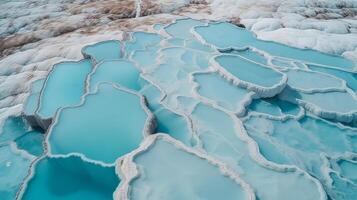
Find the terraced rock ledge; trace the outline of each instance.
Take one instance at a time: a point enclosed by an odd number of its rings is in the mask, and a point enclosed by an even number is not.
[[[0,176],[0,196],[6,199],[114,199],[206,199],[289,200],[357,200],[357,158],[357,105],[355,72],[357,64],[340,56],[327,54],[308,49],[299,49],[277,43],[260,40],[248,30],[227,22],[215,22],[184,18],[167,23],[153,24],[150,31],[126,32],[112,40],[97,41],[83,48],[81,60],[61,62],[53,66],[48,76],[33,83],[31,91],[20,116],[3,111],[1,116],[7,118],[0,131],[0,151],[6,158],[0,157],[0,172],[5,170],[9,176]],[[137,9],[138,16],[143,13]]]

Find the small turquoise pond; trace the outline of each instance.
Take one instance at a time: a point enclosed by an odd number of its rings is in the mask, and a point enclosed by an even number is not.
[[[102,61],[110,59],[118,59],[122,57],[122,44],[118,41],[113,40],[111,41],[105,41],[89,46],[85,47],[82,51],[82,52],[86,58],[87,57],[92,58],[95,63],[99,63]]]
[[[90,200],[106,200],[113,199],[113,193],[119,183],[119,179],[116,175],[114,167],[103,167],[97,164],[88,163],[77,157],[71,156],[64,158],[43,158],[36,162],[36,169],[33,175],[29,180],[26,187],[26,191],[22,195],[22,199],[51,199],[55,200],[66,199],[73,200],[82,198]]]
[[[232,55],[223,55],[215,58],[215,61],[223,68],[238,79],[245,82],[256,85],[257,87],[261,87],[268,88],[273,87],[281,82],[282,82],[284,75],[267,67],[258,64],[251,61],[238,56]]]
[[[85,91],[85,81],[86,77],[90,72],[92,68],[91,63],[89,59],[85,59],[78,62],[63,62],[54,66],[53,70],[50,73],[46,80],[44,85],[39,99],[40,103],[37,111],[37,115],[42,118],[52,118],[55,114],[59,108],[67,106],[72,106],[80,103],[81,97]]]

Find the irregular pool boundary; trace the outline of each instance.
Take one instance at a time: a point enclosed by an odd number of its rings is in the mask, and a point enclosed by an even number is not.
[[[145,47],[145,49],[139,49],[135,50],[128,55],[128,60],[136,64],[141,72],[140,76],[145,80],[149,82],[149,83],[157,88],[161,92],[162,96],[159,102],[163,107],[176,114],[185,118],[186,121],[189,126],[188,127],[191,133],[192,138],[196,143],[196,145],[201,146],[200,139],[199,141],[198,137],[193,128],[192,121],[190,117],[186,114],[181,112],[175,111],[168,105],[164,102],[168,95],[155,81],[150,79],[148,76],[151,72],[149,69],[149,71],[139,67],[140,65],[133,57],[136,51],[144,51],[151,47],[150,45]],[[155,68],[162,63],[162,59],[163,55],[162,54],[162,50],[170,48],[187,48],[180,46],[175,46],[171,47],[167,47],[161,48],[160,49],[156,51],[157,57],[156,55],[155,64],[156,64]],[[168,39],[162,38],[162,39],[159,44],[160,45]],[[197,50],[191,49],[195,51],[200,51],[198,50]],[[171,37],[168,33],[165,33]],[[156,45],[158,44],[153,44]]]
[[[38,112],[40,107],[42,103],[41,101],[41,97],[47,84],[48,79],[55,69],[57,67],[63,63],[80,63],[86,59],[90,59],[92,63],[92,68],[91,72],[87,75],[85,80],[84,95],[87,91],[87,83],[88,75],[91,75],[93,71],[97,68],[97,65],[106,61],[102,61],[98,63],[92,55],[86,53],[85,50],[88,48],[108,42],[114,42],[118,43],[121,48],[120,51],[122,55],[120,55],[121,58],[124,54],[123,51],[124,46],[121,41],[117,40],[103,40],[105,41],[96,42],[92,44],[87,45],[82,48],[81,47],[81,52],[84,58],[85,59],[64,61],[54,64],[49,72],[45,78],[44,83],[40,91],[38,104],[34,115],[34,119],[31,118],[31,115],[29,118],[32,122],[31,126],[36,126],[40,127],[45,130],[47,130],[50,125],[51,125],[53,117],[47,118],[41,116]],[[113,60],[123,60],[121,59],[110,59]]]
[[[165,62],[165,56],[164,52],[169,50],[176,49],[183,49],[187,52],[192,51],[190,52],[199,53],[207,53],[208,55],[208,52],[203,51],[196,49],[192,49],[184,46],[180,46],[175,45],[171,46],[161,48],[157,51],[157,55],[156,62],[157,65],[155,69],[161,64],[169,64]],[[212,52],[213,57],[215,55],[221,55],[217,53],[219,52]],[[180,55],[180,57],[179,57],[181,61],[183,60],[182,57],[184,55]],[[187,64],[183,62],[182,65],[186,65]],[[198,65],[194,67],[200,67]],[[186,69],[182,69],[183,71]],[[163,42],[165,42],[164,40]]]
[[[328,68],[321,66],[317,65],[313,65],[309,64],[311,65],[305,65],[306,69],[318,72],[325,74],[327,74],[337,77],[335,78],[340,78],[346,81],[348,87],[353,90],[356,91],[357,91],[357,73],[352,72],[348,72],[340,69]]]
[[[226,109],[219,105],[217,101],[210,99],[199,94],[198,90],[200,86],[195,80],[194,76],[197,74],[210,74],[215,73],[219,74],[218,70],[214,69],[209,69],[211,70],[203,71],[196,71],[189,74],[189,80],[192,85],[193,85],[192,95],[195,99],[196,98],[202,102],[205,102],[214,108],[220,108],[218,109],[223,110],[226,112],[232,112]],[[247,105],[248,107],[251,103],[253,99],[257,98],[256,93],[252,91],[251,91],[247,94],[246,98],[243,98],[238,110],[233,111],[233,113],[239,117],[243,116],[246,113],[247,109]],[[228,84],[232,84],[233,87],[234,86],[232,82],[221,76]]]
[[[340,176],[340,173],[332,168],[331,161],[336,160],[342,159],[346,160],[355,159],[357,158],[357,154],[354,152],[346,151],[338,154],[334,153],[329,154],[326,152],[321,152],[319,153],[319,157],[321,160],[322,164],[320,167],[322,177],[318,178],[318,179],[321,183],[322,184],[333,191],[333,184],[334,182],[330,176],[331,172],[337,175],[338,176]],[[351,133],[346,132],[346,136],[349,137],[357,136],[357,128],[354,128],[346,126],[340,123],[335,123],[314,115],[310,113],[307,113],[301,117],[308,117],[313,119],[316,120],[322,121],[322,122],[339,129],[343,132],[344,130],[355,131]],[[303,118],[299,118],[295,119],[294,118],[286,119],[279,119],[275,118],[275,119],[268,116],[251,114],[248,114],[244,120],[243,118],[243,123],[251,117],[256,117],[269,120],[283,122],[287,120],[293,120],[300,124],[299,120]],[[354,149],[353,148],[353,144],[348,144],[352,146],[350,148]],[[340,177],[340,178],[344,180],[345,179]],[[330,192],[332,191],[326,191],[328,192],[326,193]],[[355,163],[357,160],[354,160]]]
[[[243,122],[251,116],[263,117],[268,119],[275,120],[279,120],[284,121],[290,119],[294,119],[298,120],[302,118],[306,115],[305,109],[302,106],[298,105],[296,106],[298,106],[300,110],[298,114],[296,116],[291,114],[283,114],[282,112],[282,116],[274,116],[270,114],[267,113],[263,113],[255,111],[249,111],[245,116],[241,117],[240,118]]]
[[[58,116],[60,112],[60,110],[68,108],[68,107],[64,107],[58,110],[55,115],[55,120],[47,130],[45,134],[45,139],[43,143],[44,152],[42,156],[35,158],[31,163],[27,175],[21,184],[19,189],[16,195],[16,199],[19,200],[21,199],[27,187],[27,183],[32,179],[35,173],[35,168],[37,164],[41,159],[45,159],[46,157],[55,158],[67,158],[73,156],[78,157],[84,162],[86,162],[101,166],[102,167],[115,167],[115,171],[120,179],[119,173],[116,166],[117,164],[122,162],[122,160],[128,155],[126,154],[121,157],[118,157],[114,163],[110,164],[105,163],[101,161],[99,161],[88,159],[82,154],[77,152],[61,155],[52,155],[49,149],[50,145],[48,139],[51,132],[52,127],[57,123]],[[130,90],[129,92],[139,96],[141,100],[141,104],[148,116],[146,122],[146,126],[143,132],[144,138],[152,134],[148,132],[154,129],[155,123],[153,115],[150,110],[146,106],[146,101],[144,97]],[[102,84],[109,84],[118,89],[125,90],[129,90],[124,88],[119,88],[115,83],[110,83],[102,82]],[[82,96],[81,103],[80,105],[72,106],[69,107],[78,107],[85,101],[85,96],[92,94],[89,93]],[[94,94],[98,92],[98,88],[100,83],[98,83],[96,88]],[[113,195],[114,198],[114,192]]]
[[[133,50],[135,51],[131,52],[127,59],[132,62],[135,63],[136,66],[140,66],[140,64],[133,58],[136,53],[139,52],[145,52],[146,54],[147,50],[148,49],[139,49],[137,50]],[[150,68],[148,69],[145,67],[138,67],[139,69],[142,73],[147,73],[152,71],[150,70],[154,70]],[[155,59],[155,65],[158,61],[157,56]],[[149,67],[153,67],[151,66],[146,66]],[[154,66],[155,68],[158,66]]]
[[[7,120],[11,118],[21,117],[22,115],[21,116],[22,106],[20,105],[18,105],[16,106],[17,110],[6,110],[5,112],[2,112],[0,114],[1,114],[0,117],[0,139],[1,137],[4,133],[3,134],[4,125],[5,125]],[[7,111],[9,111],[10,112],[6,112]]]
[[[165,44],[169,44],[168,40],[169,41],[171,39],[175,39],[182,40],[183,42],[183,46],[176,45],[170,46],[167,45],[166,47],[160,49],[160,51],[161,51],[167,48],[175,47],[189,49],[195,51],[197,51],[207,53],[198,49],[193,49],[186,46],[187,41],[189,41],[193,39],[195,40],[196,38],[194,32],[194,28],[198,26],[209,25],[209,20],[198,19],[194,19],[189,17],[184,17],[176,19],[173,20],[169,23],[162,27],[159,33],[167,37],[162,40],[160,44],[162,45]],[[170,34],[166,29],[172,26],[173,26],[181,21],[185,21],[186,20],[192,20],[201,22],[204,25],[195,25],[191,27],[188,31],[188,33],[192,35],[192,38],[178,38]],[[204,43],[199,40],[196,42],[198,42],[202,45],[209,48],[214,52],[218,53],[220,51],[215,48],[212,48],[211,45]]]
[[[118,55],[121,57],[125,54],[123,54],[124,49],[123,51],[124,46],[121,41],[117,40],[103,40],[105,41],[95,42],[93,43],[85,46],[81,48],[81,55],[82,53],[84,59],[64,61],[54,64],[51,69],[48,73],[46,77],[44,79],[44,83],[39,93],[39,100],[37,103],[37,108],[35,111],[34,117],[29,116],[30,121],[34,123],[30,125],[33,126],[38,126],[45,130],[47,130],[47,129],[52,122],[52,118],[45,118],[41,117],[38,113],[38,110],[41,104],[41,98],[43,91],[43,90],[47,84],[48,78],[53,72],[55,70],[56,66],[60,65],[62,63],[69,63],[73,62],[75,63],[79,63],[85,59],[90,59],[92,63],[92,70],[97,65],[97,61],[95,59],[92,55],[86,53],[85,50],[88,48],[96,46],[110,41],[118,43],[121,48],[120,50],[121,54],[122,55]],[[86,92],[85,90],[84,93]]]
[[[160,91],[161,95],[159,102],[163,107],[164,108],[178,115],[183,117],[185,119],[188,126],[188,129],[192,138],[195,141],[196,145],[194,146],[202,146],[200,139],[193,127],[193,122],[190,116],[185,113],[172,109],[166,102],[165,104],[165,100],[167,97],[167,95],[165,91],[157,84],[156,84],[154,80],[152,80],[143,73],[142,72],[141,77],[155,87]]]
[[[136,63],[132,61],[127,59],[122,58],[120,59],[111,59],[102,61],[96,64],[92,67],[92,71],[86,76],[85,83],[85,87],[84,85],[85,90],[84,94],[91,92],[90,88],[91,86],[91,84],[90,84],[93,77],[97,71],[99,67],[103,64],[107,62],[114,62],[116,61],[121,62],[125,62],[129,64],[132,64],[139,72],[139,78],[141,73],[143,73]],[[92,87],[97,88],[97,85],[103,82],[111,83],[116,84],[120,87],[122,88],[126,88],[127,87],[123,87],[119,84],[111,81],[99,81]],[[134,91],[134,90],[127,88],[128,89]],[[120,67],[119,65],[118,67]],[[95,88],[94,90],[96,90]]]
[[[98,42],[93,43],[85,46],[82,48],[81,49],[81,54],[82,54],[84,59],[90,59],[92,63],[92,67],[93,66],[103,61],[97,61],[94,56],[93,56],[86,52],[87,49],[90,48],[94,48],[94,47],[105,43],[112,42],[117,43],[120,47],[119,52],[121,53],[117,56],[119,57],[123,57],[123,47],[124,47],[123,43],[119,40],[111,39],[113,40],[105,40]]]
[[[90,160],[88,160],[84,158],[80,155],[68,155],[61,157],[52,156],[45,151],[45,153],[41,156],[36,158],[31,162],[27,175],[23,181],[20,186],[20,189],[17,191],[15,199],[17,200],[21,200],[23,196],[27,189],[29,181],[30,181],[34,178],[35,174],[36,167],[41,160],[48,158],[55,158],[53,159],[60,158],[65,158],[76,157],[83,161],[84,162],[96,165],[104,168],[108,168],[115,167],[115,173],[120,181],[119,172],[115,166],[102,165],[102,164],[98,162],[94,162]],[[114,190],[112,196],[114,197]]]
[[[287,95],[285,94],[279,94],[279,97],[282,97],[282,99],[290,102],[296,104],[300,105],[310,112],[316,115],[326,119],[335,120],[342,122],[349,123],[357,120],[357,110],[354,110],[347,112],[331,111],[320,108],[320,106],[305,100],[300,99],[292,97],[287,97]],[[346,89],[346,90],[340,93],[346,93],[352,97],[356,102],[357,100],[357,95],[351,89],[347,88]],[[286,88],[288,92],[293,92],[293,90],[287,87],[288,88]],[[328,92],[317,92],[320,93],[330,93]]]
[[[135,179],[141,175],[134,161],[136,156],[144,153],[150,149],[154,145],[157,140],[161,139],[175,146],[177,149],[196,156],[201,159],[205,160],[216,167],[218,167],[223,176],[227,176],[241,186],[246,193],[249,200],[255,200],[256,198],[252,188],[245,181],[240,178],[240,176],[231,169],[224,163],[200,151],[187,147],[179,141],[172,138],[166,134],[161,133],[157,133],[150,136],[145,139],[140,146],[140,147],[130,153],[122,160],[121,164],[117,166],[119,174],[122,178],[120,183],[117,189],[114,193],[114,197],[117,199],[121,199],[125,200],[130,199],[129,192],[130,194],[130,185],[134,179]]]
[[[158,44],[164,39],[163,36],[154,32],[153,32],[136,31],[132,32],[127,32],[129,38],[126,38],[125,42],[124,40],[123,43],[123,50],[124,52],[123,57],[127,57],[127,58],[131,57],[131,54],[136,50],[145,50],[150,47],[157,45],[157,44],[153,43],[155,44],[150,43],[144,46],[144,48],[136,49],[133,51],[126,51],[126,49],[129,45],[130,44],[134,44],[139,40],[136,35],[139,34],[141,34],[155,36],[153,35],[158,36],[160,37],[160,41]]]
[[[71,63],[78,64],[85,61],[87,59],[80,59],[82,60],[72,61],[64,61],[54,64],[52,68],[49,72],[41,89],[40,94],[40,95],[36,111],[35,112],[36,122],[37,120],[38,124],[42,129],[47,130],[50,125],[51,125],[53,116],[47,118],[43,116],[39,113],[40,108],[43,103],[42,97],[44,93],[44,91],[47,85],[51,74],[53,74],[55,69],[59,67],[62,64]],[[58,111],[58,108],[54,113],[55,116]],[[85,88],[83,88],[83,93],[81,94],[84,94],[85,90]]]
[[[317,74],[325,77],[328,78],[334,79],[341,82],[341,84],[339,87],[335,87],[313,88],[306,89],[295,87],[291,87],[293,86],[289,85],[289,80],[288,83],[287,83],[289,87],[299,92],[310,94],[315,93],[337,92],[344,92],[348,89],[346,81],[340,78],[327,74],[310,70],[300,69],[288,69],[284,70],[281,70],[282,73],[286,73],[290,71],[300,72],[313,74]]]
[[[73,152],[65,154],[52,154],[50,148],[50,144],[49,139],[51,135],[53,127],[55,127],[58,122],[59,122],[60,114],[63,110],[77,108],[82,106],[85,104],[85,100],[87,96],[90,96],[95,95],[99,92],[99,88],[101,84],[111,85],[114,89],[126,92],[139,97],[140,99],[142,109],[143,109],[147,116],[142,135],[143,135],[143,139],[144,138],[152,134],[155,129],[156,124],[154,116],[148,108],[147,105],[145,98],[141,95],[135,92],[117,85],[113,83],[109,82],[102,82],[97,84],[97,86],[93,92],[88,93],[84,95],[79,105],[72,106],[60,108],[56,114],[53,122],[47,131],[45,140],[46,148],[46,152],[54,157],[66,157],[72,155],[80,156],[83,159],[88,161],[95,162],[99,163],[104,166],[114,166],[117,161],[123,159],[121,158],[126,156],[124,155],[122,156],[117,158],[115,162],[109,164],[102,161],[89,159],[84,154],[77,152]]]
[[[35,156],[31,154],[27,151],[23,149],[18,148],[17,144],[15,143],[17,142],[11,141],[7,144],[9,145],[11,150],[16,154],[18,154],[25,158],[30,159],[28,160],[32,160],[36,159],[36,156]]]
[[[235,77],[232,73],[228,72],[225,68],[220,65],[216,59],[226,55],[216,55],[211,58],[209,62],[213,68],[217,70],[219,74],[237,86],[252,91],[256,92],[256,94],[260,97],[264,98],[268,97],[272,97],[280,93],[284,89],[287,84],[287,75],[275,69],[268,66],[263,65],[254,61],[250,60],[238,55],[233,55],[235,56],[257,65],[271,70],[281,75],[282,77],[281,81],[278,83],[270,87],[267,87],[261,86],[241,80],[237,77]]]
[[[29,165],[27,169],[29,171],[31,167],[31,165],[39,158],[31,154],[27,151],[22,149],[19,149],[15,141],[10,141],[4,146],[8,145],[13,154],[19,155],[21,157],[28,160],[29,161]],[[28,174],[29,173],[27,172],[23,178],[18,186],[18,190],[16,191],[15,198],[16,200],[17,195],[21,189],[21,186],[28,175]]]
[[[351,72],[356,72],[357,70],[357,63],[354,62],[344,57],[338,56],[339,55],[330,54],[322,52],[308,48],[299,48],[290,46],[280,43],[272,41],[258,39],[255,33],[252,32],[245,28],[244,28],[234,25],[236,29],[249,31],[255,39],[263,42],[273,44],[277,44],[294,49],[299,50],[306,51],[304,52],[311,51],[318,52],[322,54],[323,55],[331,56],[337,58],[341,58],[345,59],[355,66],[349,66],[353,69],[347,70],[343,68],[321,64],[314,62],[309,62],[309,61],[290,58],[288,59],[298,62],[302,62],[306,64],[315,64],[326,67],[331,68],[338,69]],[[220,20],[218,21],[213,22],[209,22],[205,25],[202,25],[194,27],[191,32],[196,38],[198,40],[202,43],[208,45],[212,48],[216,49],[219,51],[231,51],[235,49],[238,50],[236,49],[244,50],[250,48],[257,48],[251,45],[246,45],[242,47],[238,47],[234,46],[231,45],[225,48],[221,48],[216,46],[213,44],[207,42],[196,30],[198,28],[203,27],[207,27],[212,24],[215,25],[224,23],[228,23],[225,21]],[[277,57],[282,57],[286,58],[283,56],[279,56]]]
[[[313,182],[316,186],[320,195],[320,200],[328,200],[327,195],[320,181],[305,171],[294,165],[277,164],[266,159],[260,152],[259,146],[255,140],[251,138],[245,129],[243,123],[237,116],[232,113],[226,112],[218,108],[213,108],[218,110],[224,113],[230,117],[234,123],[235,131],[236,136],[243,142],[247,144],[249,155],[252,159],[257,162],[257,164],[265,168],[273,170],[279,172],[291,172],[299,174],[305,177],[309,180]],[[206,105],[210,107],[210,104],[206,102],[201,102]]]
[[[336,169],[334,165],[338,165],[338,162],[342,160],[348,161],[353,163],[357,164],[357,155],[356,153],[348,152],[343,155],[331,157],[332,156],[326,156],[325,154],[324,170],[324,175],[327,180],[327,184],[332,187],[334,183],[334,181],[332,177],[331,178],[331,174],[335,174],[341,179],[353,185],[357,185],[350,180],[346,178],[344,178],[341,174],[341,169]]]
[[[175,26],[175,24],[177,24],[181,21],[189,20],[198,21],[202,23],[204,24],[202,25],[196,25],[192,27],[188,30],[187,30],[193,37],[194,39],[194,35],[192,34],[194,29],[194,27],[199,26],[204,26],[209,25],[209,21],[208,20],[204,20],[200,19],[201,20],[191,18],[189,17],[181,16],[181,18],[175,19],[171,21],[171,22],[167,24],[163,27],[160,29],[170,38],[176,38],[176,37],[169,33],[166,29],[168,29],[170,27]],[[184,38],[180,38],[178,39],[182,39]]]
[[[44,83],[46,78],[42,78],[44,79],[38,79],[32,82],[31,83],[29,94],[24,102],[24,106],[22,111],[21,114],[29,124],[32,127],[39,127],[39,123],[36,117],[36,111],[38,107],[38,103],[40,98],[40,94]],[[31,97],[37,97],[37,101],[35,103],[34,111],[35,112],[31,113],[26,112],[26,108],[29,103]],[[41,83],[42,81],[43,83],[38,91],[37,92],[37,88],[33,88],[36,86],[35,84]]]

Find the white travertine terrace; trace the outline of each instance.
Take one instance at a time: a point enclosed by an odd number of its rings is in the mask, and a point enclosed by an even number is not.
[[[276,39],[271,33],[290,32],[296,18],[286,24],[280,20],[291,15],[273,16],[288,7],[287,1],[276,11],[272,10],[282,1],[277,0],[261,15],[251,3],[242,1],[230,2],[234,5],[248,5],[245,14],[239,14],[243,23],[256,34],[228,22],[213,22],[198,19],[225,19],[234,12],[227,8],[227,2],[216,0],[209,1],[207,6],[200,1],[194,5],[189,1],[171,2],[139,0],[118,3],[122,7],[126,2],[128,8],[125,14],[138,18],[114,20],[119,11],[100,1],[91,3],[102,6],[90,11],[86,1],[73,11],[82,22],[93,17],[94,25],[76,26],[69,33],[56,35],[54,39],[47,35],[26,45],[11,46],[17,38],[0,40],[0,44],[11,45],[1,54],[14,53],[0,61],[1,76],[0,125],[9,116],[17,116],[21,111],[23,101],[29,88],[27,84],[18,84],[23,80],[28,82],[44,78],[52,65],[66,59],[77,60],[86,58],[88,69],[78,80],[78,91],[71,93],[72,84],[61,92],[54,87],[49,89],[55,102],[63,97],[79,96],[75,101],[55,106],[52,113],[46,117],[37,112],[36,119],[31,118],[28,123],[40,125],[47,134],[44,144],[45,151],[43,155],[33,159],[27,177],[23,182],[16,198],[20,199],[27,189],[27,185],[35,175],[39,162],[46,159],[68,159],[76,156],[85,163],[106,168],[115,168],[121,181],[113,195],[114,199],[129,199],[134,190],[139,197],[147,194],[145,190],[135,189],[135,182],[142,178],[161,186],[160,176],[146,177],[143,170],[160,163],[160,155],[165,154],[173,164],[182,164],[185,168],[185,160],[176,160],[165,151],[150,155],[158,141],[163,141],[181,153],[191,155],[193,160],[202,160],[208,165],[218,169],[218,179],[231,179],[240,189],[222,192],[240,196],[245,199],[277,200],[281,199],[336,200],[340,199],[355,200],[354,170],[357,136],[355,127],[357,122],[357,102],[354,81],[356,66],[354,62],[339,56],[320,53],[307,48],[312,48],[340,54],[353,59],[353,50],[357,45],[354,40],[356,25],[344,19],[338,27],[347,27],[346,38],[335,48],[321,47],[321,41],[315,44],[299,41],[291,44],[288,34]],[[343,144],[349,148],[329,154],[320,149],[312,156],[309,147],[316,148],[321,146],[307,146],[302,136],[283,134],[292,131],[309,135],[316,141],[312,134],[321,134],[313,123],[307,125],[308,132],[301,131],[304,123],[315,120],[334,130],[342,133],[335,137],[326,129],[327,139],[331,149],[338,143],[332,143],[343,135]],[[106,98],[111,103],[100,105],[83,116],[69,113],[66,119],[70,120],[67,130],[55,134],[53,130],[61,123],[60,119],[68,110],[84,109],[88,99],[100,96],[98,89],[105,84],[117,92],[135,96],[140,101]],[[130,110],[136,108],[136,104],[147,114],[141,131],[131,129],[126,135],[140,134],[143,138],[135,142],[135,146],[117,155],[115,149],[125,145],[118,136],[121,128],[136,127],[141,120]],[[222,48],[212,43],[199,30],[208,29],[217,24],[227,24],[235,30],[243,31],[246,37],[228,38],[237,33],[222,31],[217,41],[224,41]],[[333,39],[340,38],[329,22],[318,26],[313,18],[307,25],[295,33],[307,33],[308,38],[313,31],[304,29],[315,27],[325,40],[329,37],[324,33],[329,33]],[[310,3],[317,9],[315,15],[331,17],[335,14],[341,14],[338,8],[342,5],[349,5],[348,11],[354,12],[354,5],[347,0],[328,8],[320,15],[314,0],[307,3],[300,1],[302,8]],[[242,67],[244,62],[254,65],[255,69],[247,67],[235,74],[224,68],[224,63],[218,63],[217,57],[239,57],[232,66]],[[23,30],[17,23],[12,25],[2,21],[9,29],[18,26],[20,34],[27,34],[26,29],[34,31],[35,39],[47,22],[56,22],[55,16],[49,16],[49,20],[43,20],[36,29],[25,23]],[[128,71],[110,66],[100,79],[91,85],[91,81],[105,64],[118,62],[129,63]],[[258,39],[270,37],[304,49],[293,48],[291,52],[300,52],[301,55],[282,53],[276,49],[288,50],[292,47]],[[187,18],[172,14],[156,14],[145,17],[139,17],[157,12],[176,12],[194,15],[188,11],[195,8],[200,16],[195,19]],[[112,129],[113,135],[100,132],[115,123],[115,119],[126,119],[134,116],[135,120],[128,121],[121,127]],[[199,6],[208,7],[215,13],[223,7],[228,9],[223,16],[202,17],[204,10]],[[61,140],[63,146],[54,151],[52,138],[64,136],[71,133],[69,138]],[[61,86],[74,74],[69,71],[60,77],[56,75]],[[305,155],[315,164],[307,166],[300,159],[300,153]],[[199,81],[199,77],[217,75],[216,84],[212,79]],[[103,116],[111,112],[121,115],[103,121]],[[252,129],[247,128],[246,123],[252,119],[260,119],[266,123],[251,122]],[[155,161],[140,164],[138,159],[147,156]],[[49,73],[43,87],[47,86],[55,68]],[[272,129],[283,135],[278,143]],[[64,151],[66,145],[83,149]],[[89,156],[89,151],[94,154],[104,152],[103,157]],[[8,35],[11,31],[4,27],[0,34]],[[285,160],[278,156],[286,152],[290,153]],[[184,178],[183,183],[187,181],[194,186],[197,182]],[[188,199],[195,197],[180,190]],[[253,108],[252,104],[260,101],[260,107]],[[301,13],[297,8],[293,4],[293,13]],[[320,55],[323,60],[319,63],[318,57],[304,55]],[[38,108],[47,102],[39,100]],[[343,49],[339,46],[346,43],[351,42]],[[85,120],[89,115],[97,120]],[[315,167],[320,169],[323,176],[316,172]],[[190,188],[195,193],[200,190],[194,187]],[[98,11],[105,7],[109,12]],[[253,1],[259,6],[263,1]],[[156,188],[149,185],[158,191],[166,186]],[[13,7],[7,1],[5,7]],[[340,74],[327,70],[339,70]],[[279,80],[275,80],[272,74],[276,74]],[[161,170],[176,168],[167,166]],[[251,80],[251,74],[258,76]],[[231,188],[229,183],[223,189]],[[305,15],[313,15],[313,10]],[[290,104],[280,103],[287,100]],[[231,22],[237,22],[230,16]],[[290,28],[281,28],[288,24]],[[36,95],[35,89],[30,95]],[[100,143],[104,139],[109,143]]]

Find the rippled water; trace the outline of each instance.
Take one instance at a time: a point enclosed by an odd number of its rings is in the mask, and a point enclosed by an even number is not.
[[[82,48],[84,59],[77,62],[64,62],[56,64],[46,79],[33,82],[31,93],[26,102],[22,116],[12,116],[3,124],[0,136],[0,160],[0,199],[113,199],[256,199],[263,200],[316,199],[357,200],[357,129],[356,64],[342,57],[305,49],[299,49],[276,43],[258,40],[250,31],[225,22],[215,23],[182,18],[166,26],[159,24],[153,26],[153,33],[133,32],[127,41],[105,41]]]

